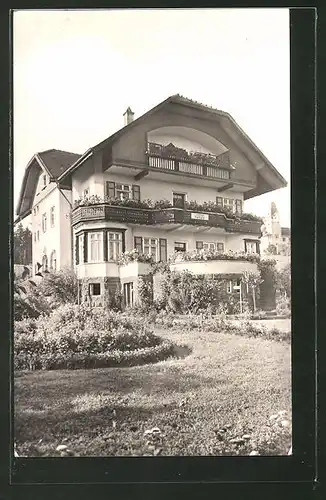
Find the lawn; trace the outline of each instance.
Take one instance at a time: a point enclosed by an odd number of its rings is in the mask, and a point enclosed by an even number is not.
[[[179,344],[186,344],[191,352],[180,351],[180,357],[154,364],[125,368],[109,368],[89,370],[17,372],[15,379],[15,438],[18,454],[28,456],[57,456],[56,449],[57,445],[65,445],[77,456],[211,455],[232,454],[248,454],[254,450],[262,454],[287,454],[291,444],[291,385],[290,346],[285,343],[220,333],[176,332],[164,330],[156,333]]]

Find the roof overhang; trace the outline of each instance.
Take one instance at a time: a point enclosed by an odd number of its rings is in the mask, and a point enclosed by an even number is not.
[[[81,165],[96,152],[101,150],[111,144],[126,131],[136,126],[144,121],[151,115],[168,105],[173,104],[181,105],[195,109],[211,119],[216,119],[225,131],[236,143],[255,168],[257,173],[257,187],[251,190],[246,193],[246,199],[287,186],[287,182],[284,178],[236,122],[230,114],[223,111],[212,108],[178,95],[174,95],[163,101],[138,118],[122,128],[105,140],[93,147],[89,149],[56,180],[60,183],[69,176]]]
[[[30,214],[39,175],[43,168],[37,158],[37,153],[31,159],[27,165],[25,171],[20,192],[16,209],[16,213],[18,217],[15,222],[15,224]]]

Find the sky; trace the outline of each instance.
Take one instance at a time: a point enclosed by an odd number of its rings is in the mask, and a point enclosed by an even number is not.
[[[137,118],[170,95],[178,94],[229,113],[290,184],[290,72],[289,9],[237,9],[189,9],[67,10],[19,10],[14,13],[13,48],[13,104],[14,206],[15,210],[25,167],[34,153],[53,148],[65,150],[81,154],[122,127],[124,112],[129,105]],[[282,226],[290,226],[290,186],[245,202],[245,210],[262,216],[266,215],[270,202],[275,201],[279,210]]]

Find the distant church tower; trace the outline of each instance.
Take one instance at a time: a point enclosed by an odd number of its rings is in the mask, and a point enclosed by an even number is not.
[[[261,249],[262,253],[267,251],[267,249],[274,248],[275,254],[283,254],[286,252],[284,243],[282,235],[282,228],[280,222],[280,217],[279,212],[276,206],[275,202],[272,202],[269,207],[267,215],[263,220],[262,232],[261,243]]]

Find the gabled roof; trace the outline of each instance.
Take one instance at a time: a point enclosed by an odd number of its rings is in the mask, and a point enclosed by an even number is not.
[[[216,116],[218,118],[223,118],[229,122],[238,133],[253,150],[258,154],[262,161],[274,178],[276,187],[271,188],[275,189],[287,186],[287,182],[284,178],[241,128],[232,117],[229,113],[217,109],[187,98],[177,94],[169,97],[147,112],[120,129],[109,137],[95,146],[89,149],[72,165],[58,178],[59,182],[69,175],[83,163],[90,156],[97,151],[111,144],[123,134],[127,131],[145,121],[148,117],[167,105],[171,103],[182,105],[204,111]],[[261,171],[261,175],[263,175],[263,171]]]
[[[32,205],[38,178],[41,171],[44,170],[50,177],[51,181],[56,180],[74,163],[82,156],[80,155],[55,149],[52,149],[37,153],[35,153],[27,165],[25,171],[16,210],[16,213],[18,217],[15,221],[15,224],[31,213]]]

